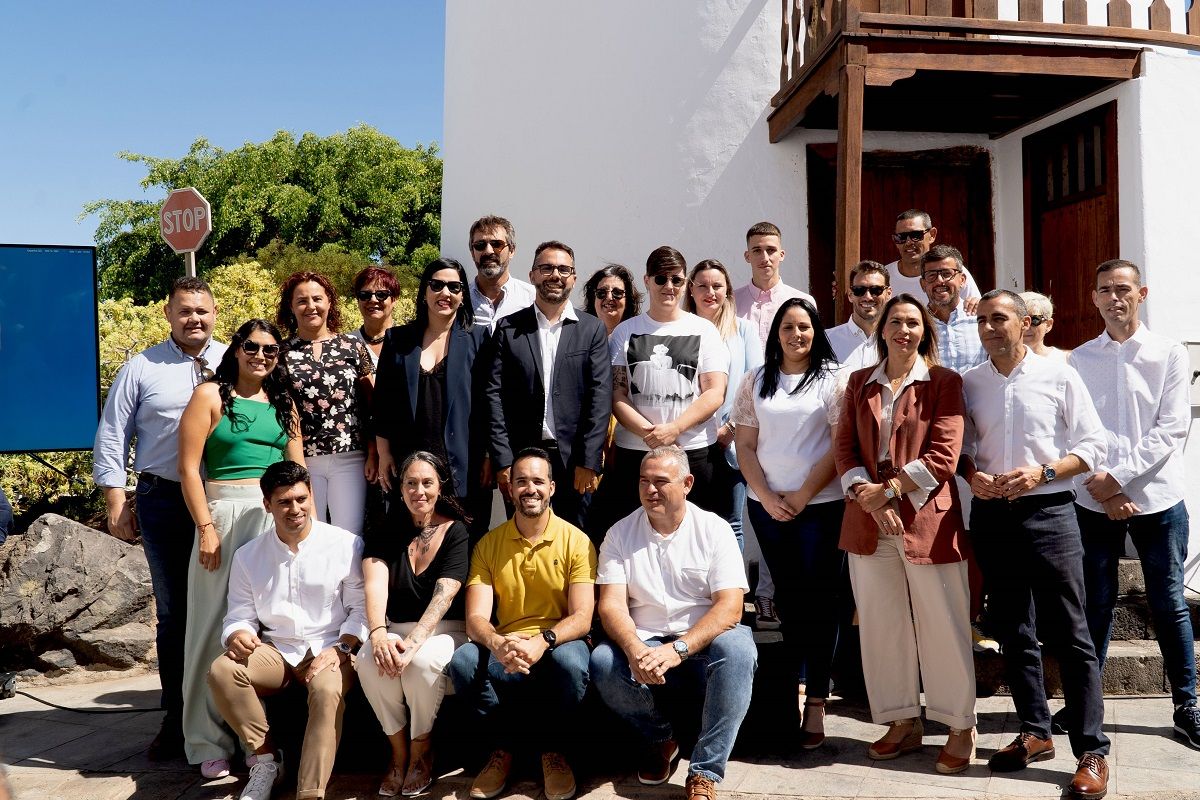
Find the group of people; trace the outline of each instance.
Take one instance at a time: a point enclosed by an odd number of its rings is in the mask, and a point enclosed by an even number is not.
[[[459,694],[495,748],[469,791],[481,800],[502,794],[519,748],[540,754],[547,798],[574,796],[570,721],[589,685],[646,745],[637,776],[646,785],[667,781],[679,752],[664,687],[700,695],[701,720],[685,784],[687,798],[713,798],[750,702],[758,651],[741,619],[747,584],[741,543],[753,531],[770,575],[795,695],[783,725],[800,749],[820,748],[841,623],[855,607],[872,719],[889,727],[867,755],[888,760],[922,748],[922,714],[951,728],[934,766],[941,773],[963,772],[975,757],[974,623],[984,616],[1003,653],[1022,732],[988,760],[992,770],[1015,770],[1055,754],[1051,732],[1067,732],[1078,763],[1071,792],[1098,799],[1108,787],[1100,676],[1115,605],[1116,568],[1127,530],[1139,550],[1175,705],[1175,730],[1200,747],[1192,632],[1181,581],[1188,536],[1180,448],[1189,420],[1186,352],[1138,321],[1146,290],[1136,264],[1117,260],[1098,265],[1094,298],[1106,331],[1069,354],[1045,345],[1054,310],[1045,296],[977,288],[957,249],[939,243],[928,213],[910,209],[896,219],[897,262],[856,264],[846,285],[852,319],[827,330],[810,296],[781,282],[782,234],[771,222],[753,225],[745,242],[752,283],[733,291],[729,269],[713,258],[688,268],[680,251],[665,245],[649,254],[641,287],[627,267],[609,264],[587,279],[581,310],[570,304],[576,278],[573,249],[557,240],[536,247],[527,284],[511,274],[516,232],[505,218],[484,216],[469,231],[475,278],[455,259],[436,259],[421,272],[413,321],[392,326],[397,279],[383,267],[366,268],[353,282],[364,325],[343,334],[336,290],[322,274],[301,271],[283,283],[276,320],[247,320],[224,347],[211,336],[217,309],[203,280],[180,278],[164,308],[172,336],[129,360],[112,385],[95,445],[95,482],[104,488],[114,535],[142,538],[154,583],[165,718],[150,757],[186,756],[208,778],[227,775],[239,740],[251,773],[242,797],[268,798],[283,769],[259,698],[297,682],[308,688],[308,723],[297,769],[297,798],[324,797],[355,673],[393,750],[380,795],[419,795],[434,781],[432,727],[445,693]],[[1051,719],[1042,682],[1041,647],[1059,656],[1067,707]],[[135,439],[136,515],[125,497],[127,461]],[[489,532],[497,488],[510,518]]]

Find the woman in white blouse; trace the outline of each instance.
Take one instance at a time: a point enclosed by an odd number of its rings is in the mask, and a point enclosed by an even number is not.
[[[804,720],[800,726],[800,745],[807,750],[819,747],[824,741],[823,720],[837,640],[841,589],[845,582],[846,555],[837,547],[845,502],[835,477],[831,435],[838,408],[838,363],[815,308],[805,299],[793,298],[784,302],[776,313],[765,348],[765,363],[742,383],[733,410],[738,456],[748,487],[748,513],[771,573],[787,578],[776,583],[775,597],[791,668],[796,671],[789,680],[789,692],[796,693],[801,665],[807,666],[807,684]],[[794,702],[789,710],[799,713]]]

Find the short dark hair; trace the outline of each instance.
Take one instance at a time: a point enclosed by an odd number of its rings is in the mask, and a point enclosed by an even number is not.
[[[768,221],[762,221],[751,226],[747,232],[746,237],[747,243],[753,236],[765,236],[772,235],[781,238],[781,232],[777,225]]]
[[[922,219],[926,228],[934,228],[930,214],[926,211],[914,208],[911,208],[900,213],[896,219],[897,222],[915,219]]]
[[[168,297],[168,302],[173,299],[177,293],[203,293],[208,294],[210,298],[214,296],[208,283],[199,277],[189,276],[185,276],[175,279],[172,283]]]
[[[872,274],[880,274],[884,279],[884,283],[885,287],[890,287],[890,274],[886,267],[878,262],[871,260],[862,260],[850,270],[849,280],[852,285],[854,280],[861,275]]]
[[[399,295],[400,287],[395,275],[390,269],[380,266],[371,266],[363,269],[355,277],[352,284],[352,290],[355,294],[371,283],[377,283],[394,298]]]
[[[275,490],[282,487],[290,487],[302,482],[311,489],[311,479],[309,471],[303,466],[291,460],[282,460],[267,467],[260,479],[260,487],[264,497],[270,501]]]
[[[515,237],[515,230],[512,224],[508,219],[495,215],[485,215],[474,222],[469,230],[468,243],[473,239],[475,233],[480,230],[485,230],[499,227],[505,230],[506,239],[510,249],[514,249],[516,244]]]
[[[1123,268],[1132,270],[1140,286],[1141,280],[1141,272],[1138,266],[1132,262],[1122,259],[1111,259],[1100,264],[1096,269],[1096,274],[1097,278],[1101,274]]]
[[[1022,297],[1017,293],[1009,289],[997,288],[989,291],[983,294],[980,299],[981,304],[986,301],[997,299],[1001,297],[1006,297],[1012,301],[1015,309],[1020,317],[1029,316],[1027,305]]]
[[[533,263],[536,263],[537,259],[541,252],[550,249],[560,250],[566,253],[570,257],[573,263],[575,257],[573,249],[561,241],[555,240],[549,240],[539,244],[535,250],[533,259]]]
[[[959,271],[965,269],[962,253],[958,249],[952,246],[944,244],[935,244],[926,252],[922,258],[922,266],[929,263],[953,258]]]
[[[552,466],[549,453],[545,449],[534,446],[530,446],[522,449],[516,454],[510,466],[515,469],[516,464],[522,460],[531,459],[539,459],[545,461],[552,469]]]
[[[687,272],[687,264],[682,254],[674,248],[668,245],[663,245],[652,251],[647,258],[646,265],[646,275],[651,277],[661,274],[670,274],[678,271]]]

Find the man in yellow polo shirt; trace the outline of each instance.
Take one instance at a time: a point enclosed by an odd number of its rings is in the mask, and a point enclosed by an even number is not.
[[[554,515],[549,502],[554,490],[548,453],[531,447],[519,452],[511,467],[511,491],[516,504],[514,518],[486,534],[474,547],[465,598],[467,632],[471,641],[456,651],[447,670],[457,693],[471,703],[496,748],[472,785],[469,796],[478,800],[493,798],[505,790],[513,758],[511,744],[528,741],[541,755],[547,800],[569,800],[576,792],[575,778],[561,751],[573,731],[569,723],[586,690],[590,653],[584,640],[593,616],[597,557],[593,545],[581,530]]]

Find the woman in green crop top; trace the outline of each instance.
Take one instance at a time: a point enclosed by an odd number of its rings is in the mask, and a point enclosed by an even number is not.
[[[229,774],[229,760],[236,744],[210,700],[205,678],[210,664],[222,654],[221,627],[226,608],[229,568],[234,551],[266,530],[268,521],[258,480],[268,466],[286,458],[304,465],[297,413],[289,394],[280,332],[266,320],[256,319],[244,323],[236,332],[212,379],[196,388],[179,424],[179,469],[184,499],[197,526],[188,586],[188,620],[184,650],[185,656],[183,727],[186,757],[209,779]],[[201,462],[208,478],[201,479]]]

